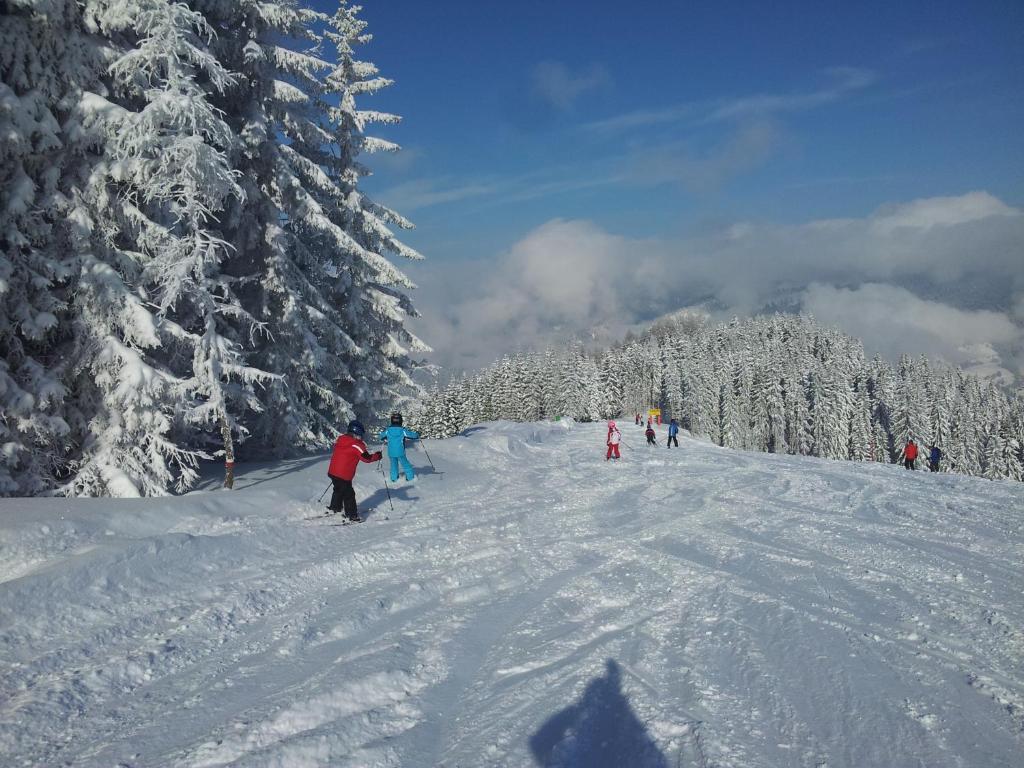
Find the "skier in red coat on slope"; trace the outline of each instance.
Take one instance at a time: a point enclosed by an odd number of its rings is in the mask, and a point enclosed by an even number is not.
[[[908,441],[904,449],[904,465],[906,469],[912,470],[916,469],[915,463],[918,453],[918,449],[916,444],[912,438],[908,440]]]
[[[361,522],[357,509],[355,493],[352,483],[359,462],[371,463],[381,460],[382,454],[379,450],[371,455],[362,439],[366,431],[359,421],[353,420],[347,425],[347,432],[337,439],[332,455],[328,472],[333,484],[332,498],[329,507],[329,514],[340,512],[344,508],[346,519],[355,522]]]

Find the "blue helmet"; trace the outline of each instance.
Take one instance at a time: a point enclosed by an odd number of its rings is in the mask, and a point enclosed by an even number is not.
[[[348,423],[347,432],[361,438],[365,435],[365,427],[357,420],[353,420]]]

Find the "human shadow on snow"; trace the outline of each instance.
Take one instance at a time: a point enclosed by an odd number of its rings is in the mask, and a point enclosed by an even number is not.
[[[359,502],[358,506],[362,517],[368,519],[378,513],[390,516],[392,504],[396,506],[393,512],[400,513],[402,517],[410,511],[407,505],[403,511],[400,505],[416,501],[420,497],[410,494],[415,487],[411,485],[390,485],[390,492],[391,506],[389,503],[388,490],[383,487],[374,491],[371,495]]]
[[[436,476],[443,477],[445,473],[437,470],[428,464],[427,466],[417,466],[415,469],[417,476]]]
[[[612,659],[606,661],[606,674],[589,682],[579,701],[550,717],[529,740],[530,749],[537,764],[546,768],[620,768],[625,765],[634,768],[669,768],[669,762],[649,734],[645,726],[632,711],[628,700],[621,690],[619,665]]]

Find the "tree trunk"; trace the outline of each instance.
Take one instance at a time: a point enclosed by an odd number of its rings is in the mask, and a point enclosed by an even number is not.
[[[228,425],[226,417],[222,414],[220,420],[222,438],[224,446],[225,458],[225,473],[224,488],[232,489],[234,480],[234,459],[233,438],[230,426]]]

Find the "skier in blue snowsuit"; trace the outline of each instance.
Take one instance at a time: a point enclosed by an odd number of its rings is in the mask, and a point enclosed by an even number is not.
[[[679,446],[677,434],[679,430],[678,424],[675,418],[672,418],[668,429],[668,438],[667,447],[671,449],[673,442],[678,449]]]
[[[395,483],[398,479],[400,461],[407,481],[412,481],[415,476],[414,470],[405,453],[405,439],[415,440],[420,438],[420,433],[403,427],[403,418],[401,413],[393,413],[391,417],[391,425],[379,433],[378,438],[382,441],[387,440],[387,453],[390,460],[390,480]]]

